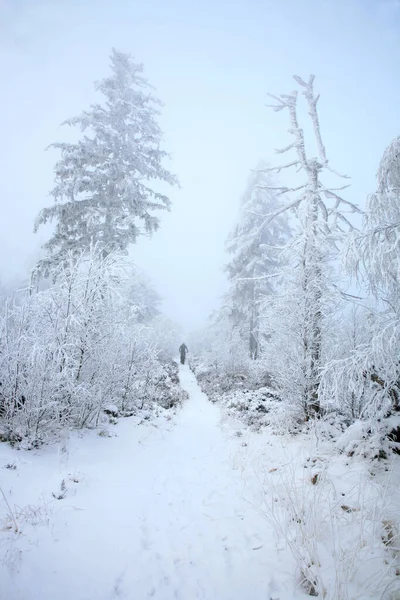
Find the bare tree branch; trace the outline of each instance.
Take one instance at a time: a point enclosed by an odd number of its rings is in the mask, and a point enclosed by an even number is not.
[[[269,214],[271,215],[266,215],[266,219],[259,229],[259,233],[262,233],[266,226],[278,216],[283,213],[291,209],[295,208],[302,202],[302,198],[300,198],[290,203],[285,205],[278,210],[273,213]]]
[[[293,148],[295,148],[295,141],[284,148],[280,149],[275,149],[275,153],[280,154],[290,151]]]
[[[335,191],[342,191],[350,187],[350,184],[345,185],[337,188],[331,187],[327,188],[323,186],[322,181],[320,191],[322,193]]]
[[[291,192],[295,192],[305,188],[306,184],[301,185],[295,188],[282,187],[270,186],[265,186],[261,185],[257,186],[258,189],[262,189],[273,190],[278,191],[280,195],[283,194]]]
[[[264,172],[274,172],[278,173],[282,170],[288,168],[299,165],[300,164],[299,161],[293,161],[293,162],[280,166],[273,167],[269,167],[265,169],[264,168]]]
[[[336,194],[331,190],[324,190],[323,192],[326,198],[333,198],[337,200],[337,206],[342,203],[348,206],[352,209],[352,212],[355,212],[360,214],[364,214],[362,210],[356,205],[351,202],[344,199]]]
[[[331,168],[330,166],[326,165],[325,164],[325,168],[332,173],[337,176],[341,178],[348,179],[352,178],[350,176],[346,174],[342,174]]]

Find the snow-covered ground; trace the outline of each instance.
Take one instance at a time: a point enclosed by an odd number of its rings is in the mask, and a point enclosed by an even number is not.
[[[123,419],[113,430],[118,436],[103,438],[92,432],[79,436],[73,433],[68,441],[57,448],[45,448],[36,452],[16,451],[4,444],[0,445],[0,465],[15,464],[16,469],[4,468],[0,471],[1,486],[18,524],[19,532],[1,531],[0,598],[11,600],[96,600],[116,598],[139,600],[147,598],[192,600],[197,599],[218,600],[291,600],[305,597],[296,588],[291,560],[287,550],[277,551],[274,533],[268,521],[257,511],[247,484],[245,459],[248,446],[229,424],[222,424],[220,410],[201,393],[191,371],[185,365],[181,370],[181,382],[191,396],[176,418],[134,427],[131,419]],[[0,503],[4,523],[13,524],[3,497]],[[66,496],[58,501],[52,494]]]
[[[132,419],[124,419],[111,429],[113,437],[99,436],[96,432],[74,433],[60,445],[33,451],[17,451],[4,444],[0,445],[1,522],[0,541],[0,599],[15,600],[143,600],[150,597],[159,600],[297,600],[309,598],[299,584],[300,580],[317,578],[328,600],[398,599],[399,587],[395,571],[400,568],[397,552],[393,550],[400,507],[397,488],[400,477],[398,464],[385,461],[372,463],[364,458],[334,451],[334,444],[311,435],[273,436],[268,429],[253,433],[202,394],[191,371],[186,365],[180,368],[181,383],[190,396],[178,414],[139,425]]]

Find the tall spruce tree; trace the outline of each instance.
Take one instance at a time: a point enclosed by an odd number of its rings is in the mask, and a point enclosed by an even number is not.
[[[61,158],[55,165],[55,186],[51,193],[55,204],[40,211],[35,224],[35,231],[49,221],[56,221],[55,231],[44,247],[48,256],[39,263],[39,269],[46,272],[65,260],[68,252],[77,253],[95,243],[102,248],[105,254],[114,250],[125,251],[130,244],[135,243],[141,233],[151,234],[159,227],[159,218],[153,214],[156,210],[169,209],[170,203],[168,196],[156,190],[153,184],[157,180],[171,184],[177,183],[176,178],[162,165],[167,153],[159,147],[162,141],[162,133],[157,121],[161,102],[152,95],[152,88],[143,76],[143,65],[135,63],[129,55],[118,52],[113,48],[111,56],[111,76],[95,84],[96,88],[105,98],[104,104],[95,104],[79,116],[68,120],[64,124],[79,128],[83,134],[78,142],[72,143],[54,143],[51,147],[61,150]]]
[[[258,359],[260,352],[260,311],[262,299],[267,295],[273,294],[276,286],[276,278],[281,268],[281,249],[291,235],[286,213],[271,221],[267,227],[262,227],[266,216],[276,212],[279,206],[277,195],[272,189],[273,181],[265,163],[260,162],[249,178],[246,190],[242,198],[238,223],[228,238],[226,246],[231,258],[226,268],[231,285],[228,297],[231,313],[236,325],[240,325],[249,342],[249,354],[252,359]]]

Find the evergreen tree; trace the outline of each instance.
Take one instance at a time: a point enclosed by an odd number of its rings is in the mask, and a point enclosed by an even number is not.
[[[55,231],[44,247],[48,256],[39,263],[39,269],[45,272],[65,260],[68,252],[78,253],[93,243],[102,247],[105,254],[112,251],[125,251],[143,232],[150,234],[159,227],[159,218],[153,214],[156,210],[169,208],[170,200],[166,195],[156,191],[151,183],[157,180],[173,185],[178,181],[162,164],[167,153],[160,148],[162,133],[157,121],[160,102],[152,94],[152,88],[143,76],[143,66],[134,63],[130,55],[121,53],[113,49],[111,56],[111,76],[95,84],[96,88],[105,98],[104,105],[96,104],[76,118],[67,120],[64,124],[79,127],[84,135],[75,143],[56,143],[51,146],[61,150],[61,158],[55,165],[55,186],[51,193],[55,203],[39,213],[35,225],[35,231],[48,221],[56,221]]]
[[[276,278],[279,273],[281,265],[280,250],[290,235],[286,214],[279,216],[269,223],[267,227],[263,227],[266,216],[277,211],[279,205],[276,192],[271,189],[273,184],[271,177],[267,171],[267,165],[261,162],[249,178],[246,190],[242,198],[239,221],[227,240],[227,249],[231,256],[231,261],[225,266],[231,285],[227,300],[230,306],[232,318],[235,325],[241,325],[242,329],[249,341],[249,354],[252,359],[258,358],[260,353],[260,305],[263,297],[274,293],[276,285]]]

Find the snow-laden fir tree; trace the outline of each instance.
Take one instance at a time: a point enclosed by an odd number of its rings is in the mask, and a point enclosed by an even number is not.
[[[317,106],[319,96],[313,92],[314,75],[307,82],[295,75],[295,80],[303,90],[314,134],[318,157],[310,157],[306,150],[304,132],[298,121],[298,95],[297,90],[288,95],[272,96],[276,103],[271,107],[276,111],[287,110],[290,118],[290,131],[294,140],[278,153],[294,151],[296,156],[287,164],[270,170],[279,172],[283,169],[293,167],[306,178],[299,186],[290,186],[273,189],[289,197],[287,204],[265,218],[264,227],[268,226],[274,219],[289,210],[295,213],[296,232],[287,250],[288,269],[285,276],[286,293],[279,305],[275,304],[269,318],[275,323],[275,343],[271,343],[271,357],[276,367],[275,377],[286,397],[291,397],[302,406],[306,417],[319,410],[319,385],[328,335],[326,327],[332,311],[332,301],[336,288],[331,269],[331,265],[338,253],[338,244],[345,230],[352,226],[345,213],[359,211],[355,205],[344,200],[337,192],[346,187],[330,188],[321,179],[327,171],[331,172],[321,135]]]
[[[225,267],[231,284],[226,300],[231,309],[232,319],[235,325],[239,326],[248,340],[250,358],[257,359],[260,354],[260,310],[263,297],[274,293],[281,264],[281,249],[291,235],[286,214],[279,215],[266,227],[262,227],[266,215],[278,211],[279,203],[276,192],[271,189],[273,182],[270,174],[266,171],[267,166],[264,162],[260,162],[249,178],[246,190],[242,198],[238,223],[228,238],[226,246],[231,258]]]
[[[134,62],[130,55],[121,53],[113,49],[111,56],[111,76],[95,84],[96,88],[104,97],[104,103],[91,105],[90,109],[64,123],[79,128],[83,134],[76,143],[56,143],[51,146],[61,151],[61,158],[55,165],[55,186],[51,193],[55,204],[40,211],[35,224],[35,231],[48,221],[55,221],[55,231],[44,247],[48,256],[38,264],[42,272],[62,262],[69,252],[78,253],[94,243],[106,253],[113,251],[125,251],[142,233],[151,234],[159,227],[159,218],[154,213],[161,209],[168,209],[170,205],[169,197],[157,190],[155,181],[176,184],[176,179],[162,164],[167,155],[161,147],[162,133],[157,121],[160,102],[152,93],[152,88],[143,75],[143,66]]]

